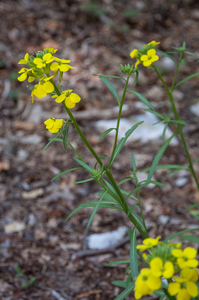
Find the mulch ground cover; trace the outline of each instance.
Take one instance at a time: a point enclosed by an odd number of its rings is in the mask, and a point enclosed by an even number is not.
[[[92,233],[100,233],[114,230],[124,225],[132,229],[132,225],[125,215],[120,212],[109,209],[99,209],[88,232],[86,228],[92,209],[81,210],[65,223],[66,218],[79,204],[100,198],[95,195],[99,188],[94,180],[78,186],[73,183],[88,178],[87,171],[78,170],[51,181],[54,176],[68,169],[77,167],[72,150],[65,152],[62,143],[55,142],[42,152],[52,134],[47,131],[43,123],[50,116],[64,116],[64,110],[47,96],[43,100],[35,99],[33,105],[27,85],[16,80],[20,67],[17,63],[27,52],[31,54],[46,47],[58,48],[57,56],[70,60],[75,69],[64,75],[64,86],[80,95],[82,100],[72,111],[76,114],[79,125],[98,155],[106,154],[110,156],[114,138],[108,135],[98,142],[101,133],[94,124],[97,119],[113,119],[112,108],[117,105],[111,93],[95,74],[105,74],[121,76],[120,64],[133,63],[128,54],[134,49],[153,40],[160,41],[159,50],[171,51],[173,46],[180,47],[185,40],[188,51],[193,52],[199,56],[199,1],[157,1],[120,1],[106,0],[93,2],[81,1],[7,0],[0,3],[0,181],[0,299],[35,299],[62,300],[66,299],[112,300],[123,290],[111,284],[112,280],[124,280],[127,265],[105,266],[109,261],[129,259],[130,243],[126,242],[114,251],[93,256],[89,255],[78,257],[79,252],[86,249],[86,237]],[[151,238],[161,234],[163,239],[169,235],[183,229],[193,228],[199,223],[186,211],[189,206],[199,201],[199,193],[190,174],[185,174],[188,182],[180,187],[175,184],[179,174],[167,175],[165,170],[155,172],[155,179],[165,184],[165,188],[156,187],[144,188],[141,192],[144,214],[149,225]],[[176,88],[175,98],[177,108],[181,119],[188,123],[184,131],[193,162],[199,155],[199,134],[198,117],[190,111],[190,106],[198,101],[199,94],[197,77]],[[132,169],[129,164],[132,151],[138,163],[139,170],[149,167],[161,144],[161,141],[144,144],[139,141],[127,143],[113,166],[112,171],[117,182],[127,177]],[[154,72],[146,68],[140,67],[140,76],[136,90],[144,95],[154,106],[159,113],[169,110],[169,102],[160,82]],[[176,164],[187,165],[187,160],[181,143],[175,146],[169,146],[161,160],[161,164]],[[93,166],[95,162],[72,126],[69,133],[69,140],[89,165]],[[199,70],[196,57],[187,55],[186,64],[180,68],[179,80]],[[171,65],[161,57],[157,64],[164,74],[165,81],[170,86],[175,70]],[[135,95],[128,93],[125,103],[129,105],[129,112],[135,115],[144,111],[135,105],[138,100]],[[120,187],[130,192],[136,185],[130,180]],[[111,79],[121,97],[123,82]],[[30,286],[23,288],[22,285],[35,276],[36,280]],[[17,277],[17,266],[25,276]],[[199,178],[199,168],[196,163],[195,170]],[[135,299],[133,293],[125,299]],[[130,84],[133,89],[133,80]]]

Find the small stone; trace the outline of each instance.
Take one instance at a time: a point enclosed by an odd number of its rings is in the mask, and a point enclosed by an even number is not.
[[[190,107],[191,112],[197,116],[199,116],[199,102],[191,106]]]
[[[178,225],[182,223],[183,222],[179,219],[174,218],[170,219],[170,224],[173,225]]]
[[[22,162],[26,161],[26,160],[29,155],[29,154],[26,150],[20,149],[17,154],[17,160],[18,162]]]
[[[42,188],[38,188],[40,189],[31,190],[33,191],[22,192],[22,197],[25,199],[34,199],[43,195],[44,193],[44,189]]]
[[[18,221],[14,221],[4,226],[5,233],[8,234],[13,234],[11,233],[23,231],[26,227],[25,223]]]
[[[182,178],[178,178],[175,182],[175,184],[177,187],[181,187],[185,185],[189,180],[189,179],[185,177],[180,177]]]
[[[167,224],[169,220],[169,216],[165,215],[161,215],[158,220],[162,225],[163,225]]]
[[[31,135],[20,138],[20,142],[22,142],[24,144],[38,144],[42,141],[42,137],[36,134],[32,134],[34,135]]]
[[[99,234],[93,234],[87,237],[87,239],[88,247],[91,249],[103,249],[112,248],[116,246],[126,234],[127,228],[126,226],[121,226],[116,230],[111,232],[107,232]]]
[[[33,226],[36,224],[36,219],[34,215],[33,214],[29,214],[28,219],[28,225],[32,227]]]

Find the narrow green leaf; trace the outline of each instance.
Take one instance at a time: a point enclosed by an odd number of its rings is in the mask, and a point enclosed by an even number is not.
[[[181,63],[184,67],[185,61],[184,57],[181,61]]]
[[[184,235],[186,236],[182,236],[180,239],[180,241],[185,241],[185,240],[199,244],[199,238],[195,236],[191,235]]]
[[[92,221],[98,209],[100,204],[104,197],[107,192],[106,190],[104,193],[98,201],[98,202],[93,211],[87,225],[87,230],[89,228]]]
[[[117,280],[115,281],[110,282],[114,285],[124,288],[126,288],[126,282],[125,281]]]
[[[116,130],[116,128],[110,128],[108,129],[104,132],[102,133],[99,139],[100,142],[102,138],[107,134],[113,130]]]
[[[121,202],[122,201],[120,197],[116,191],[108,181],[104,180],[108,189],[112,192],[111,193],[115,195],[115,196],[118,200],[119,201]]]
[[[132,277],[132,273],[130,272],[127,277],[126,282],[127,287],[128,285],[129,284]]]
[[[187,123],[185,121],[181,120],[170,120],[169,123],[175,123],[183,125],[187,125]]]
[[[168,126],[168,122],[167,125],[166,123],[162,134],[162,140],[164,143],[165,137],[166,130]]]
[[[98,201],[91,201],[83,204],[81,204],[76,208],[72,211],[66,219],[65,222],[72,216],[77,212],[82,209],[89,207],[95,207],[97,205]],[[119,206],[120,205],[116,206],[110,205],[105,202],[107,201],[102,201],[99,206],[100,207],[105,208],[109,208],[113,209],[122,210]]]
[[[88,182],[94,180],[94,178],[90,178],[80,181],[75,182],[74,184],[78,184]]]
[[[76,167],[78,168],[73,168],[60,173],[61,174],[56,175],[53,179],[50,180],[52,181],[67,173],[71,171],[79,169],[84,169],[80,167]]]
[[[199,161],[199,157],[198,160],[197,158],[193,164],[195,164]]]
[[[52,140],[56,141],[63,142],[63,139],[61,138],[53,138]],[[50,140],[51,140],[51,139],[50,138]]]
[[[199,203],[196,203],[188,207],[188,211],[189,210],[199,205]]]
[[[137,257],[136,242],[136,227],[134,227],[133,230],[131,238],[130,251],[130,264],[132,276],[133,281],[135,281],[135,277],[136,279],[138,275],[138,261]]]
[[[169,165],[161,165],[157,166],[155,170],[168,169],[175,169],[182,170],[180,169],[189,170],[189,168],[184,166],[177,165],[171,164],[167,164]],[[150,166],[149,168],[144,168],[146,169],[141,170],[141,172],[148,172],[150,170]]]
[[[50,139],[50,140],[47,144],[42,150],[43,152],[53,141],[57,141],[56,140],[59,135],[55,136],[55,137]],[[61,139],[61,141],[62,141],[62,140]]]
[[[129,216],[134,208],[137,204],[135,204],[131,206],[128,211],[127,216]]]
[[[143,109],[143,110],[151,113],[155,115],[161,119],[165,120],[165,117],[161,114],[155,111],[148,109]]]
[[[182,234],[193,231],[198,230],[199,230],[199,227],[191,229],[186,229],[173,234],[167,237],[163,242],[165,243],[169,241]]]
[[[130,260],[120,260],[122,261],[117,261],[108,263],[104,266],[110,266],[114,265],[123,264],[130,263]]]
[[[132,180],[131,176],[130,178],[127,178],[121,181],[117,184],[118,186],[124,183],[125,182],[130,181],[128,180]]]
[[[142,122],[139,122],[134,125],[125,133],[125,137],[122,138],[119,142],[115,150],[111,164],[113,164],[114,161],[122,149],[124,145],[128,138],[138,126],[142,124],[145,121],[140,121]]]
[[[84,168],[90,172],[92,175],[93,173],[93,169],[85,163],[80,160],[77,158],[73,157],[74,160],[78,163]]]
[[[137,223],[142,229],[145,233],[146,231],[146,230],[144,226],[142,221],[138,215],[132,210],[131,214],[134,218]]]
[[[69,124],[67,124],[63,132],[63,143],[65,151],[67,151],[67,140],[69,129]]]
[[[156,51],[164,56],[169,58],[170,59],[176,64],[175,60],[167,53],[162,51],[158,49],[156,49]],[[170,53],[172,53],[171,51]],[[175,52],[174,51],[174,53],[175,53]]]
[[[105,155],[101,155],[99,158],[101,159],[109,156],[107,155],[103,154]]]
[[[114,300],[122,300],[126,298],[124,297],[126,297],[133,291],[134,287],[134,283],[130,282],[128,286],[121,294],[117,296]]]
[[[119,106],[120,106],[120,100],[117,92],[114,86],[103,76],[99,76],[100,80],[107,86],[114,96]]]
[[[108,192],[104,197],[105,200],[107,200],[107,203],[112,204],[118,204],[118,203]],[[105,192],[97,192],[96,194],[101,197],[104,193]]]
[[[191,75],[190,75],[175,85],[173,89],[174,89],[181,84],[188,80],[193,78],[197,76],[199,76],[199,72],[195,73]]]
[[[126,79],[122,77],[118,76],[108,75],[101,75],[93,74],[93,76],[103,77],[107,78],[105,77],[110,78],[112,78],[121,79],[125,81],[126,81]],[[101,79],[101,78],[100,77],[100,79]]]
[[[152,180],[144,180],[141,182],[140,183],[144,182],[148,184],[152,183],[153,184],[158,185],[156,186],[166,187],[166,185],[160,182]]]
[[[135,87],[137,83],[139,75],[138,71],[136,71],[136,75],[133,87]]]
[[[190,52],[184,52],[185,53],[196,57],[198,56],[194,53]]]
[[[164,153],[170,142],[177,133],[176,133],[172,135],[162,146],[156,155],[150,168],[149,175],[148,173],[148,178],[146,179],[150,180],[152,177],[161,158]]]
[[[127,196],[128,195],[130,194],[126,191],[122,189],[120,189],[121,193]],[[134,196],[132,195],[128,196],[132,198],[137,201],[139,200]]]
[[[133,171],[136,172],[136,170],[137,170],[135,161],[133,153],[131,155],[131,160],[133,168]]]
[[[155,110],[149,101],[141,94],[137,92],[129,90],[126,91],[129,92],[130,92],[134,94],[146,105],[153,110]]]

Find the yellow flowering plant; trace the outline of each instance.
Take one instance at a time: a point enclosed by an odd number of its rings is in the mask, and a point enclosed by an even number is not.
[[[63,73],[72,70],[73,66],[69,65],[70,60],[57,58],[56,53],[57,49],[47,48],[32,55],[26,54],[18,63],[26,65],[19,72],[18,80],[22,82],[27,79],[33,86],[27,86],[31,89],[32,103],[35,97],[40,99],[48,95],[54,101],[65,108],[67,115],[67,120],[59,119],[50,116],[44,123],[48,131],[54,135],[44,149],[48,147],[53,141],[62,142],[65,150],[67,151],[67,146],[71,147],[76,155],[74,159],[78,167],[61,172],[51,180],[55,180],[68,172],[78,169],[85,169],[89,175],[87,179],[77,183],[83,183],[94,179],[99,185],[100,189],[98,193],[100,200],[90,201],[80,205],[68,215],[67,220],[75,213],[81,209],[89,207],[94,208],[88,223],[89,227],[99,207],[115,209],[122,211],[132,223],[133,229],[128,231],[130,242],[130,258],[127,270],[129,273],[126,281],[120,281],[116,284],[125,289],[115,300],[121,300],[134,291],[135,299],[139,299],[143,296],[150,294],[159,295],[161,300],[166,299],[188,300],[192,298],[198,299],[198,267],[197,252],[193,247],[188,247],[183,250],[180,243],[169,243],[170,240],[185,232],[178,232],[161,242],[160,236],[150,239],[145,222],[140,195],[140,189],[151,183],[161,187],[166,186],[160,182],[151,179],[156,169],[170,169],[174,172],[185,169],[191,172],[198,188],[199,184],[193,165],[199,160],[192,162],[181,126],[187,124],[179,119],[173,95],[174,89],[187,80],[199,75],[199,73],[192,74],[176,84],[176,80],[180,65],[184,63],[184,54],[195,55],[186,51],[186,44],[179,48],[175,48],[175,52],[180,55],[177,63],[170,55],[159,50],[159,42],[153,41],[138,49],[134,49],[130,54],[131,59],[137,58],[135,64],[119,65],[124,76],[99,75],[100,79],[112,93],[116,100],[119,107],[117,123],[116,127],[108,129],[100,136],[99,141],[111,131],[115,130],[114,144],[109,158],[109,162],[105,164],[103,160],[107,155],[98,156],[81,130],[71,111],[82,98],[71,89],[63,90],[62,83]],[[157,116],[165,125],[162,135],[163,144],[152,161],[151,167],[145,170],[148,174],[147,180],[139,182],[137,175],[137,168],[133,153],[131,155],[132,170],[129,177],[117,183],[112,172],[112,166],[130,135],[144,122],[141,121],[134,125],[126,132],[124,137],[118,142],[118,135],[123,105],[127,93],[133,93],[147,106],[145,110]],[[156,72],[166,91],[170,102],[169,112],[163,114],[157,113],[151,103],[141,94],[136,91],[136,85],[139,78],[139,69],[144,67],[149,68],[152,72]],[[171,141],[179,133],[189,164],[188,167],[173,165],[158,165],[163,154]],[[86,164],[85,160],[69,141],[68,134],[71,124],[75,127],[80,137],[92,155],[95,161],[93,165]],[[166,56],[175,62],[176,70],[171,87],[168,87],[156,66],[156,62],[160,59],[159,54]],[[121,99],[113,85],[109,82],[108,77],[124,80],[124,88]],[[136,186],[131,192],[120,189],[120,184],[133,178]],[[164,143],[165,133],[168,124],[173,127],[174,134]],[[136,229],[140,232],[143,239],[143,245],[136,245]],[[129,78],[134,75],[133,90],[128,90]],[[188,240],[199,242],[194,236],[189,236]],[[135,207],[139,209],[139,213],[135,212]],[[108,264],[123,263],[121,261]],[[136,202],[132,205],[130,199]]]

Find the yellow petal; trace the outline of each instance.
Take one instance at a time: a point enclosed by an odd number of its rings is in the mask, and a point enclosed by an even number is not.
[[[24,57],[25,61],[28,62],[29,60],[29,54],[27,52]]]
[[[48,53],[43,56],[43,60],[47,61],[46,62],[50,60],[52,58],[52,54],[50,53]]]
[[[143,64],[146,68],[147,67],[151,65],[152,63],[152,61],[150,60],[146,60],[148,61],[144,61]]]
[[[153,62],[159,60],[159,57],[156,55],[154,55],[151,59]]]
[[[183,254],[182,250],[178,249],[174,249],[173,251],[172,249],[172,255],[175,257],[183,257]]]
[[[55,122],[54,126],[57,128],[61,128],[63,124],[63,119],[56,119]]]
[[[70,99],[70,97],[66,97],[65,102],[66,107],[71,108],[75,107],[76,103],[72,102]]]
[[[147,285],[150,289],[154,290],[158,290],[161,286],[161,279],[157,277],[151,276],[149,276],[147,281]]]
[[[188,289],[183,288],[181,289],[180,290],[178,294],[176,299],[179,300],[190,300],[191,297],[187,290]]]
[[[151,57],[155,55],[156,54],[156,50],[155,49],[151,49],[147,51],[147,55]]]
[[[63,102],[66,96],[63,94],[61,95],[55,99],[55,102],[59,103]]]
[[[186,285],[187,289],[189,293],[192,297],[196,297],[198,294],[198,289],[197,285],[192,282],[187,282]]]
[[[188,247],[184,249],[183,253],[186,257],[190,259],[195,258],[197,254],[197,250],[191,247]]]
[[[180,284],[177,282],[171,282],[173,283],[169,283],[168,288],[168,293],[172,296],[176,295],[179,291],[180,289]]]
[[[33,61],[36,65],[44,63],[43,62],[41,58],[40,58],[35,58]]]
[[[198,261],[195,259],[190,259],[184,263],[189,267],[194,268],[198,266]]]
[[[169,262],[167,262],[164,264],[164,268],[163,277],[167,279],[172,277],[174,273],[174,268],[173,263]]]
[[[54,91],[54,85],[50,82],[45,82],[43,85],[44,90],[48,93],[50,93]]]
[[[31,76],[29,76],[28,81],[29,83],[34,81],[35,77]]]
[[[140,59],[142,61],[147,61],[149,59],[148,55],[142,55]]]
[[[53,63],[50,67],[51,70],[55,72],[57,72],[59,68],[59,64],[57,63]]]
[[[27,73],[23,73],[22,75],[18,77],[18,80],[22,82],[22,81],[26,80],[27,76]]]
[[[139,56],[138,55],[138,51],[139,50],[135,49],[130,53],[130,57],[133,58],[137,57],[136,58]]]
[[[26,60],[25,59],[21,59],[18,63],[19,64],[26,64]]]
[[[53,128],[48,130],[52,133],[57,133],[59,130],[59,128],[53,127]]]
[[[76,103],[78,103],[81,99],[77,94],[73,93],[71,93],[69,97],[70,97],[70,101]]]

